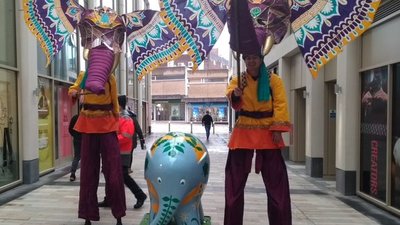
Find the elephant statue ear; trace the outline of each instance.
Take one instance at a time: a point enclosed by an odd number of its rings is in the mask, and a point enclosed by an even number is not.
[[[35,36],[40,43],[41,47],[45,54],[47,59],[47,66],[51,62],[51,58],[60,51],[68,38],[74,31],[81,18],[81,14],[86,10],[75,0],[54,0],[50,1],[46,0],[23,0],[23,6],[25,22],[28,28]]]
[[[187,51],[193,63],[193,69],[195,70],[202,62],[206,57],[216,43],[225,25],[227,17],[227,0],[159,0],[161,12],[160,14],[162,19],[180,40],[182,48],[187,48]]]
[[[291,24],[295,39],[302,53],[307,66],[314,78],[317,77],[320,68],[338,55],[342,50],[344,46],[354,40],[369,28],[380,4],[381,0],[372,0],[368,1],[360,0],[354,0],[350,1],[340,0],[318,1],[312,0],[293,0],[291,7]]]
[[[144,76],[162,64],[180,57],[186,49],[185,47],[181,46],[178,38],[167,26],[161,19],[159,11],[149,10],[145,10],[141,11],[134,11],[134,12],[122,15],[122,17],[125,23],[127,34],[127,41],[132,58],[133,65],[135,69],[135,73],[139,80]]]

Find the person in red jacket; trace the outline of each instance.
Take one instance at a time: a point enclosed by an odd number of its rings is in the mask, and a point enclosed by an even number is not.
[[[136,204],[134,206],[135,209],[141,208],[146,200],[147,196],[143,191],[137,184],[133,178],[129,174],[130,162],[131,154],[133,143],[133,137],[135,130],[134,123],[128,112],[125,108],[126,108],[126,95],[118,96],[118,102],[120,107],[119,126],[119,130],[117,134],[121,156],[122,167],[124,183],[131,191],[134,195],[137,200]],[[107,197],[104,197],[104,201],[100,202],[97,206],[104,207],[108,207]]]

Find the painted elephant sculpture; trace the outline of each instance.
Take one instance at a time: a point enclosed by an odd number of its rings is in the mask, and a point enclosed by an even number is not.
[[[160,138],[154,143],[147,153],[145,164],[145,177],[150,195],[151,208],[150,211],[150,225],[166,225],[172,223],[179,225],[194,224],[201,224],[205,221],[201,201],[201,197],[208,181],[210,159],[206,148],[199,139],[189,134],[176,132],[171,132]]]

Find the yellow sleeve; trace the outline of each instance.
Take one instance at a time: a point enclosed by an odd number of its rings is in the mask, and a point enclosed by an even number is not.
[[[74,90],[79,93],[81,89],[80,86],[81,83],[85,73],[86,72],[82,71],[78,74],[78,76],[75,82],[72,86],[69,87],[68,95],[71,95],[72,90]]]
[[[235,110],[239,110],[241,108],[242,104],[242,99],[239,100],[241,101],[233,102],[232,99],[232,93],[237,86],[238,88],[238,78],[237,76],[233,76],[228,85],[225,92],[226,96],[228,100],[231,104],[233,109]]]
[[[114,75],[111,75],[110,78],[111,91],[110,89],[111,100],[113,105],[113,112],[116,114],[114,115],[119,115],[119,108],[117,92],[116,80]]]
[[[274,113],[273,118],[273,122],[270,128],[271,131],[280,131],[284,132],[292,130],[291,129],[291,125],[289,121],[288,103],[287,100],[286,93],[283,81],[282,80],[278,75],[272,73],[270,81],[270,86],[272,91],[273,101],[273,107]]]

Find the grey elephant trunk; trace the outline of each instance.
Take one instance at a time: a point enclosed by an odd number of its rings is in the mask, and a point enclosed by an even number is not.
[[[115,56],[113,51],[104,46],[99,46],[101,47],[94,48],[90,50],[88,61],[88,74],[86,82],[85,88],[91,92],[97,94],[101,94],[105,93],[105,85],[113,69],[114,61]]]

